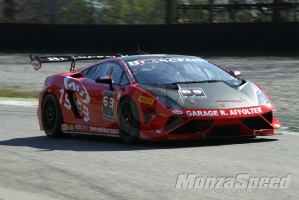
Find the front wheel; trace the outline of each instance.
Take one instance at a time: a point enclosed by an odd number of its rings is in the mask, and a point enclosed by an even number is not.
[[[139,142],[140,138],[140,121],[139,116],[138,109],[135,103],[132,98],[126,97],[121,101],[118,114],[119,120],[119,128],[120,136],[123,142],[127,144],[135,144]]]
[[[62,115],[60,106],[56,97],[53,93],[49,92],[51,93],[46,94],[46,95],[42,103],[42,121],[44,130],[47,136],[54,138],[60,137],[63,135],[61,129],[62,119]]]

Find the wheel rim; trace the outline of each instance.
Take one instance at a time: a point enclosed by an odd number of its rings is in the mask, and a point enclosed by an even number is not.
[[[45,127],[49,130],[52,130],[54,128],[55,124],[56,117],[55,106],[53,102],[54,101],[48,100],[45,105],[43,116],[44,118],[44,123]]]
[[[124,137],[129,138],[131,136],[133,129],[134,122],[133,121],[133,115],[131,109],[131,107],[127,104],[123,105],[121,112],[122,118],[121,116],[120,122],[121,132]]]

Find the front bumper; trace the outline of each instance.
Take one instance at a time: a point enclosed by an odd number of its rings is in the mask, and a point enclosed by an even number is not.
[[[158,114],[149,120],[142,123],[140,137],[143,139],[165,140],[170,139],[188,139],[211,138],[241,137],[254,136],[261,136],[274,135],[278,133],[275,129],[281,127],[279,121],[273,117],[273,107],[265,106],[259,106],[250,108],[218,110],[217,109],[209,110],[183,110],[180,112],[172,112],[164,114]],[[207,113],[204,117],[202,113]],[[182,113],[180,114],[172,114],[174,113]],[[190,113],[194,113],[191,117]]]

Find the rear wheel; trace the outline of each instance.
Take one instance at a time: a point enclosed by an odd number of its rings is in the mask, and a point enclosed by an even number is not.
[[[56,97],[53,93],[49,92],[45,97],[42,103],[42,121],[44,130],[47,136],[54,138],[60,137],[63,135],[61,129],[62,119],[62,115],[60,106]]]
[[[118,114],[119,120],[119,128],[120,136],[123,142],[127,144],[135,144],[139,142],[140,138],[140,121],[139,116],[138,109],[135,103],[131,98],[127,97],[126,97],[121,101]]]

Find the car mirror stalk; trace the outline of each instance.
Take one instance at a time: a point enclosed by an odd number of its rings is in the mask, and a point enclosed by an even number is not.
[[[113,89],[112,86],[112,78],[109,76],[98,76],[100,77],[96,78],[95,82],[98,83],[109,84],[109,89],[112,90]]]

